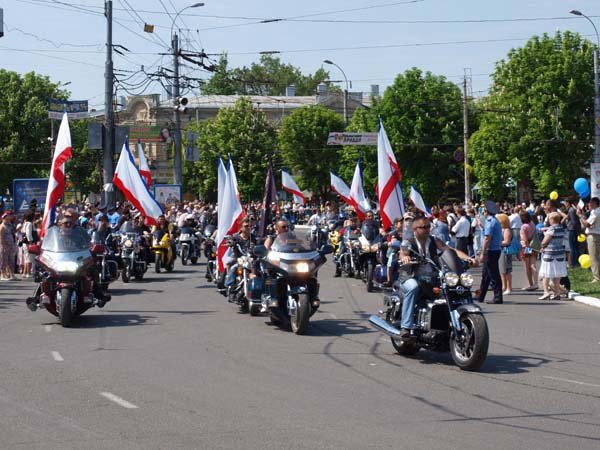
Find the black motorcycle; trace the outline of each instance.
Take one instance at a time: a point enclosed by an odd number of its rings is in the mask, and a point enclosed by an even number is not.
[[[380,312],[381,316],[375,315],[370,316],[369,321],[373,326],[391,337],[392,345],[400,355],[414,355],[422,348],[438,352],[450,352],[455,364],[463,370],[473,371],[479,369],[487,356],[489,341],[489,333],[486,320],[479,306],[474,303],[471,291],[473,277],[467,271],[468,266],[452,249],[448,249],[439,256],[440,265],[429,259],[417,257],[413,264],[420,267],[431,266],[430,276],[419,276],[418,281],[421,292],[420,298],[415,302],[414,317],[415,328],[409,337],[402,337],[400,327],[402,313],[403,293],[402,288],[397,284],[392,294],[384,296],[384,310]]]
[[[142,280],[148,266],[146,260],[147,258],[142,243],[143,237],[135,232],[127,231],[121,235],[121,242],[120,246],[121,250],[121,260],[123,265],[121,273],[122,280],[124,283],[128,283],[132,277],[137,280]]]
[[[361,269],[358,258],[359,256],[359,249],[360,245],[358,232],[354,232],[354,230],[349,231],[347,230],[342,238],[342,241],[340,245],[340,249],[335,259],[336,269],[335,275],[340,276],[343,274],[348,277],[353,277],[360,278],[361,274]]]
[[[368,292],[372,292],[374,286],[373,284],[375,268],[377,264],[381,243],[378,226],[374,221],[366,221],[361,228],[361,234],[359,238],[358,257],[358,265],[362,280],[366,283]]]
[[[253,251],[258,257],[263,257],[264,288],[262,296],[263,307],[269,311],[271,322],[275,324],[289,323],[293,332],[300,335],[305,334],[308,328],[310,318],[318,309],[321,303],[318,296],[319,286],[317,279],[318,270],[326,261],[325,255],[332,252],[331,246],[325,245],[318,250],[311,248],[306,248],[306,241],[298,239],[294,233],[288,232],[279,234],[272,244],[269,252],[264,246],[256,246]]]

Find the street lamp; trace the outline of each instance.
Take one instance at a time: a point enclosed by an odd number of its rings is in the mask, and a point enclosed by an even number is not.
[[[177,12],[172,22],[171,29],[172,47],[174,62],[172,100],[174,109],[174,120],[175,124],[174,139],[175,150],[173,167],[174,171],[174,183],[181,185],[183,181],[182,166],[181,125],[179,103],[180,92],[179,79],[179,66],[178,55],[179,51],[178,38],[177,34],[173,32],[174,25],[177,19],[183,11],[191,8],[195,8],[204,6],[204,3],[200,2],[185,7]]]
[[[578,10],[571,10],[570,13],[574,15],[586,18],[592,25],[595,31],[597,40],[597,46],[594,52],[594,128],[595,132],[594,151],[594,156],[593,160],[596,164],[600,162],[600,126],[598,122],[600,118],[600,75],[599,60],[600,36],[597,28],[594,23],[589,17]]]
[[[349,87],[347,78],[345,73],[340,66],[336,64],[332,61],[327,59],[322,61],[326,64],[332,65],[336,67],[340,70],[343,75],[345,82],[345,86],[343,101],[343,109],[344,119],[347,126],[348,123],[348,112],[347,107],[348,95],[348,91]]]

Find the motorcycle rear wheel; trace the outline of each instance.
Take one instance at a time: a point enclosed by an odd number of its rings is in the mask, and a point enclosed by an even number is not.
[[[464,342],[459,342],[454,336],[450,340],[450,352],[455,363],[460,369],[468,371],[474,371],[479,369],[485,360],[488,351],[489,341],[489,332],[486,321],[483,315],[465,313],[459,319],[464,328],[465,337]]]
[[[290,317],[290,321],[292,332],[298,335],[304,335],[308,329],[310,314],[310,306],[309,297],[307,293],[302,293],[298,295],[296,312],[294,317]]]
[[[74,314],[71,308],[71,301],[72,289],[68,288],[63,288],[61,291],[61,301],[59,314],[60,322],[63,327],[70,327]]]

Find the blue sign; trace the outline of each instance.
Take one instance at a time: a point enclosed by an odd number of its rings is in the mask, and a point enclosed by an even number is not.
[[[46,178],[42,179],[13,179],[13,197],[14,209],[17,214],[23,214],[28,211],[31,200],[35,199],[37,202],[37,206],[38,210],[44,210],[49,180]]]
[[[88,100],[71,101],[56,99],[49,99],[49,119],[56,119],[60,120],[66,111],[69,119],[81,119],[89,117],[88,108]]]

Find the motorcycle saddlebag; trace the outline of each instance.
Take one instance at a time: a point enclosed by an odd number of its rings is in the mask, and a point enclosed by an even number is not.
[[[383,284],[383,283],[387,282],[387,269],[386,267],[381,265],[377,265],[375,268],[373,276],[374,281],[379,284]]]
[[[260,277],[256,277],[248,280],[248,294],[251,300],[255,300],[260,301],[264,286],[263,283],[263,279]]]

